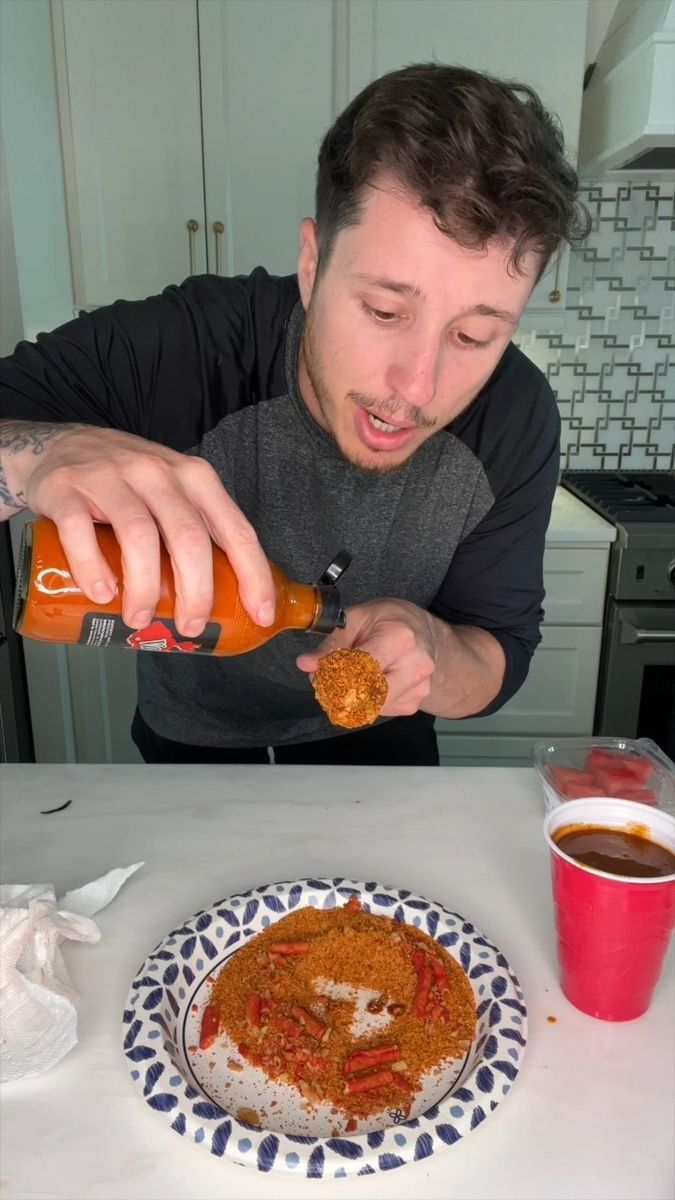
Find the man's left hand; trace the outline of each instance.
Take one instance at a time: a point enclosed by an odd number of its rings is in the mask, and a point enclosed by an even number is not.
[[[334,631],[315,652],[299,656],[296,662],[299,669],[310,674],[317,670],[319,659],[335,649],[358,648],[368,652],[378,661],[386,677],[389,691],[380,715],[387,717],[406,716],[416,713],[430,695],[432,678],[440,649],[435,628],[436,623],[429,613],[409,602],[393,598],[373,601],[346,609],[347,624],[344,629]]]

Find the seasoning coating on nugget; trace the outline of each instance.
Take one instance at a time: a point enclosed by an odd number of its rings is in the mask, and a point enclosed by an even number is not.
[[[353,648],[335,650],[321,658],[313,678],[313,685],[316,697],[332,724],[346,728],[357,728],[374,723],[380,713],[388,693],[388,685],[384,674],[377,660],[366,651]]]

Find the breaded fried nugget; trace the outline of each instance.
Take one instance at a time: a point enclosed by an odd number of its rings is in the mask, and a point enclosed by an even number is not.
[[[354,648],[335,650],[321,658],[313,679],[313,685],[317,700],[328,716],[332,724],[346,728],[359,728],[373,723],[379,715],[388,693],[388,685],[384,674],[377,660],[365,651]]]

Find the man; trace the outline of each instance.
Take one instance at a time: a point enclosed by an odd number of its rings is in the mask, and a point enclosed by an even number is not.
[[[262,761],[305,762],[438,763],[433,717],[459,718],[498,710],[521,686],[540,635],[543,543],[559,469],[559,421],[554,398],[543,376],[510,342],[528,297],[551,255],[582,232],[574,173],[564,159],[561,135],[533,93],[464,69],[426,63],[394,72],[369,85],[345,110],[323,140],[318,165],[316,220],[303,220],[297,277],[274,279],[260,268],[247,278],[196,277],[143,302],[116,302],[18,348],[4,363],[0,432],[0,516],[28,507],[55,520],[75,579],[91,600],[108,601],[117,585],[96,547],[93,520],[110,522],[123,548],[123,620],[138,629],[150,622],[158,594],[159,533],[171,553],[177,589],[176,624],[182,636],[197,637],[212,606],[211,539],[229,554],[247,610],[263,626],[273,622],[274,603],[267,555],[297,579],[312,580],[343,544],[354,558],[340,585],[348,624],[319,645],[300,634],[284,634],[253,653],[230,660],[139,654],[139,704],[132,733],[146,761]],[[353,644],[372,652],[387,674],[389,693],[380,724],[339,736],[314,701],[309,677],[324,651]]]

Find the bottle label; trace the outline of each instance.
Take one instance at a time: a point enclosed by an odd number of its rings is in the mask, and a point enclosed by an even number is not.
[[[106,648],[112,645],[125,647],[134,650],[173,652],[191,654],[213,654],[221,632],[221,625],[210,621],[197,639],[188,639],[178,632],[174,622],[167,618],[156,618],[144,629],[133,629],[124,624],[119,614],[86,613],[83,621],[79,643],[100,648]]]

